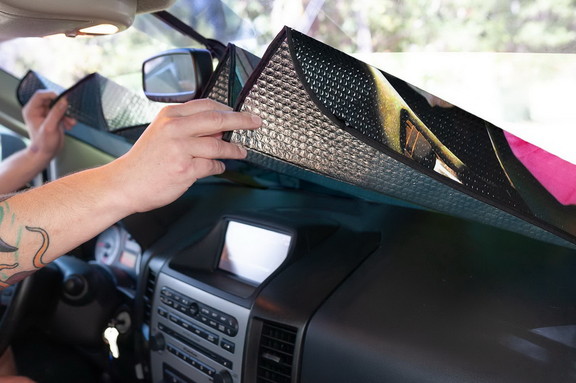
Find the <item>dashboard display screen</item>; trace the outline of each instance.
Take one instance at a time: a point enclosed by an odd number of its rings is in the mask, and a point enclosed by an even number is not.
[[[120,256],[119,261],[122,265],[130,269],[135,269],[137,260],[137,255],[133,253],[128,251],[124,251]]]
[[[283,262],[287,257],[291,242],[291,236],[287,234],[258,227],[234,221],[230,221],[228,224],[221,256],[219,263],[219,268],[248,281],[254,282],[259,284],[274,272]]]

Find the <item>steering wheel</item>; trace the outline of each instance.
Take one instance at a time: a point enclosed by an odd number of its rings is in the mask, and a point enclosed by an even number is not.
[[[10,344],[13,335],[20,322],[20,319],[25,310],[26,305],[29,300],[31,290],[34,283],[33,276],[30,276],[15,285],[6,288],[0,291],[0,354],[1,356]]]

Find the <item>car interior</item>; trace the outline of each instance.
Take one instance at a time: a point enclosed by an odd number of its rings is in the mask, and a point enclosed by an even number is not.
[[[68,115],[77,120],[61,152],[29,186],[34,187],[84,169],[103,165],[125,154],[164,105],[208,97],[240,110],[259,114],[266,125],[257,132],[232,131],[223,138],[248,148],[247,159],[226,161],[226,173],[198,180],[181,198],[162,208],[129,216],[16,285],[0,290],[0,353],[12,347],[19,373],[39,382],[272,383],[365,382],[576,382],[576,218],[573,207],[560,204],[514,155],[502,129],[457,107],[430,105],[427,92],[291,28],[283,27],[258,53],[220,37],[204,35],[185,22],[187,13],[207,22],[202,10],[217,2],[195,0],[0,1],[0,42],[62,33],[70,38],[99,40],[106,33],[127,34],[147,17],[192,41],[165,49],[147,45],[147,58],[139,61],[138,93],[101,73],[91,73],[69,84],[59,84],[33,67],[18,75],[0,69],[0,146],[3,160],[29,143],[21,109],[38,89],[51,89],[69,101]],[[128,52],[121,52],[114,60],[133,61]]]

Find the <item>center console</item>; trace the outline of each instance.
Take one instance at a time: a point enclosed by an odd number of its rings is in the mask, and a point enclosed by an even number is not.
[[[186,383],[191,382],[208,382],[213,380],[223,382],[240,382],[242,359],[250,310],[215,296],[172,277],[161,273],[158,279],[154,299],[152,327],[154,331],[154,340],[158,347],[152,358],[152,369],[155,381]]]
[[[341,222],[315,217],[291,217],[282,215],[246,215],[222,217],[194,244],[172,255],[156,271],[151,264],[149,271],[156,274],[150,306],[150,370],[153,382],[188,383],[219,382],[236,383],[289,374],[283,371],[299,359],[297,355],[304,325],[327,296],[378,244],[377,236],[350,231]],[[288,340],[282,331],[270,330],[269,322],[273,324],[272,328],[288,329],[293,338]]]

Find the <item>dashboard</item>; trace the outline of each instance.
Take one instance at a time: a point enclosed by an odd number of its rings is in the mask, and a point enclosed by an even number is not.
[[[284,190],[264,190],[199,183],[191,192],[189,205],[158,239],[141,253],[136,296],[136,342],[142,374],[154,383],[167,382],[362,382],[447,381],[457,374],[462,382],[490,381],[497,374],[508,381],[537,382],[546,374],[560,380],[572,369],[563,367],[561,361],[575,356],[576,344],[565,345],[554,336],[576,319],[573,303],[576,293],[568,273],[576,267],[573,251],[491,227],[427,211],[388,205],[382,205],[345,197]],[[113,245],[119,232],[106,232],[100,246],[109,250],[98,257],[125,267]],[[138,228],[127,224],[125,229],[138,238]],[[533,349],[541,350],[547,358],[534,358]]]

